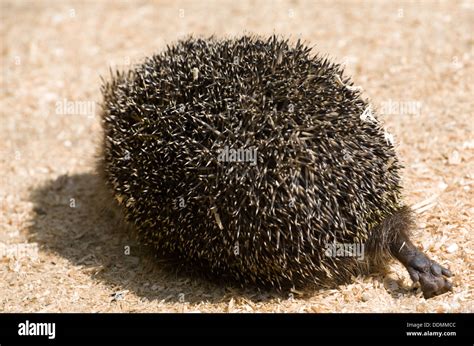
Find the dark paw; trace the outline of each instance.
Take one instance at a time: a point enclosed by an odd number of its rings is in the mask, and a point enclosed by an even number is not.
[[[451,290],[452,286],[451,282],[446,279],[446,277],[451,277],[452,273],[447,269],[441,266],[434,261],[430,260],[427,256],[420,252],[409,262],[407,268],[411,278],[415,282],[420,282],[422,292],[426,299],[439,295]]]

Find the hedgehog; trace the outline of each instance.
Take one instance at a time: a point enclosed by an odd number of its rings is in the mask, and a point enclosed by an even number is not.
[[[292,43],[286,38],[246,35],[234,38],[185,38],[125,71],[115,71],[102,85],[102,111],[103,139],[98,169],[103,181],[121,215],[136,232],[142,244],[152,247],[157,254],[174,257],[217,278],[229,278],[243,285],[271,287],[279,290],[315,286],[331,287],[351,282],[355,277],[380,272],[394,257],[404,265],[414,283],[419,283],[425,299],[451,290],[450,271],[429,258],[412,243],[410,231],[414,226],[413,211],[402,201],[401,168],[392,141],[361,92],[345,74],[342,66],[319,54],[300,40]]]

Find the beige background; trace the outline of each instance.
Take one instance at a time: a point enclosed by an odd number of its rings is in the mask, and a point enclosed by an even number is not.
[[[0,190],[0,311],[185,311],[386,312],[425,312],[473,311],[473,216],[474,212],[473,127],[473,1],[422,2],[302,1],[223,1],[156,2],[106,1],[1,1],[1,7]],[[360,85],[396,140],[399,154],[406,167],[404,177],[406,201],[419,209],[416,243],[434,259],[449,266],[455,274],[453,293],[426,300],[411,289],[408,274],[394,261],[389,273],[354,279],[355,283],[334,289],[289,296],[247,288],[241,289],[217,285],[192,275],[176,271],[174,266],[154,261],[146,251],[117,229],[110,216],[100,213],[94,187],[94,155],[101,136],[96,102],[100,102],[100,76],[107,76],[109,66],[125,68],[187,34],[233,36],[244,33],[277,34],[306,40],[317,51],[345,64],[356,85]],[[124,246],[131,246],[131,256],[124,256]],[[401,112],[388,104],[404,106]]]

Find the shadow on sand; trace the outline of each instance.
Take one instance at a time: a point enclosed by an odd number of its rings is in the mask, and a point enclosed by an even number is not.
[[[129,234],[116,219],[111,211],[107,211],[97,193],[99,180],[95,174],[79,174],[70,176],[64,175],[32,191],[31,196],[35,213],[29,230],[31,241],[37,242],[44,251],[51,251],[65,258],[76,266],[82,266],[83,270],[95,279],[103,282],[114,290],[129,290],[141,297],[150,300],[164,300],[168,302],[178,302],[184,300],[190,303],[208,302],[215,303],[228,301],[232,297],[241,297],[255,302],[278,298],[287,299],[287,294],[275,292],[262,291],[252,287],[244,289],[228,282],[215,282],[204,277],[190,268],[176,261],[169,259],[159,259],[154,256],[152,249],[138,244],[134,236]]]

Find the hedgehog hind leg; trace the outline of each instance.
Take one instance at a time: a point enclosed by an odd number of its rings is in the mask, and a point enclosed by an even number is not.
[[[442,294],[452,289],[452,284],[446,277],[452,276],[451,272],[434,261],[421,251],[411,242],[409,230],[413,227],[414,223],[412,212],[406,205],[395,213],[386,218],[380,225],[369,242],[369,248],[376,262],[379,261],[388,254],[400,261],[406,268],[413,282],[419,282],[423,294],[426,299]]]

